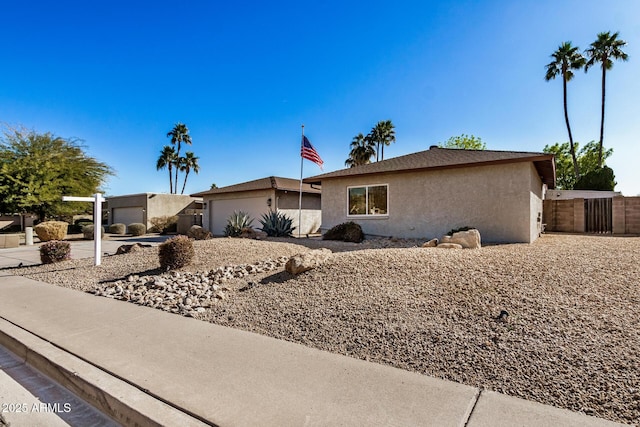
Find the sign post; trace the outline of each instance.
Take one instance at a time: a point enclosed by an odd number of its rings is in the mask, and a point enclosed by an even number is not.
[[[97,266],[101,264],[101,259],[102,251],[101,253],[102,223],[102,204],[105,200],[100,193],[97,193],[92,197],[63,196],[62,200],[65,201],[90,202],[94,202],[94,265]]]

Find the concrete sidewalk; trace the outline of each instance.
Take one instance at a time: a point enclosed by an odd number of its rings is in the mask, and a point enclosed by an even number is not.
[[[618,424],[596,418],[398,369],[312,349],[307,347],[119,301],[100,297],[15,276],[2,276],[0,282],[0,343],[46,374],[78,394],[121,423],[128,425],[312,426],[337,425],[530,426],[551,425],[574,426],[613,426]]]

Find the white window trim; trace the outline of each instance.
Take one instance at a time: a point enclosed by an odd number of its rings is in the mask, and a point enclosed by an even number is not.
[[[346,216],[349,218],[369,219],[380,218],[388,218],[390,209],[389,202],[389,183],[380,183],[378,184],[368,184],[347,186],[346,197]],[[387,189],[386,193],[387,211],[385,214],[349,214],[349,197],[350,189],[355,188],[365,188],[365,206],[368,207],[368,199],[369,195],[368,188],[371,187],[375,187],[378,186],[385,186]]]

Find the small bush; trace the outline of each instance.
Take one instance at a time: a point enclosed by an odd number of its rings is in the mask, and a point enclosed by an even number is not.
[[[34,227],[34,230],[39,239],[44,242],[54,240],[62,240],[66,237],[68,225],[68,223],[61,221],[47,221],[39,224]]]
[[[289,218],[284,214],[280,212],[270,210],[270,213],[264,213],[260,222],[262,226],[261,230],[271,237],[286,237],[291,235],[295,228],[296,227],[292,227],[292,219]]]
[[[235,212],[228,218],[224,233],[225,236],[234,237],[239,237],[241,234],[243,229],[250,228],[253,221],[254,220],[250,218],[249,214],[241,211]]]
[[[91,240],[95,239],[94,238],[94,231],[95,227],[94,224],[88,224],[90,225],[86,225],[82,228],[82,232],[84,239]],[[104,228],[101,227],[101,238],[105,237],[104,236]]]
[[[195,240],[207,240],[212,238],[212,233],[207,230],[203,229],[202,227],[197,225],[194,225],[188,230],[187,235],[188,237]]]
[[[177,229],[178,215],[168,216],[154,217],[148,220],[152,225],[149,230],[151,232],[156,232],[160,233],[165,234],[169,232],[175,232]]]
[[[347,242],[352,242],[359,243],[364,240],[364,234],[360,225],[356,223],[352,222],[348,222],[337,225],[326,232],[323,236],[323,240],[339,240]]]
[[[466,226],[462,227],[450,230],[446,235],[453,236],[454,233],[462,231],[468,231],[474,229],[475,229],[475,227]]]
[[[43,264],[48,264],[62,261],[70,259],[70,243],[65,241],[52,240],[40,246],[40,259]]]
[[[140,223],[133,223],[128,225],[128,232],[133,236],[141,236],[146,234],[146,227],[144,224]]]
[[[185,236],[176,236],[159,245],[159,258],[161,269],[166,270],[177,269],[188,265],[191,263],[195,253],[192,240]]]
[[[122,235],[126,233],[126,225],[122,223],[114,223],[109,226],[109,233]]]

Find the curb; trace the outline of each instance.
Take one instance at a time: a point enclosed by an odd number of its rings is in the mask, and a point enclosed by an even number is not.
[[[212,424],[203,422],[182,411],[163,402],[127,383],[40,338],[33,334],[5,320],[0,317],[0,343],[19,358],[39,372],[47,376],[75,394],[97,409],[123,425],[132,426],[160,426],[169,425],[192,426],[207,426]]]

